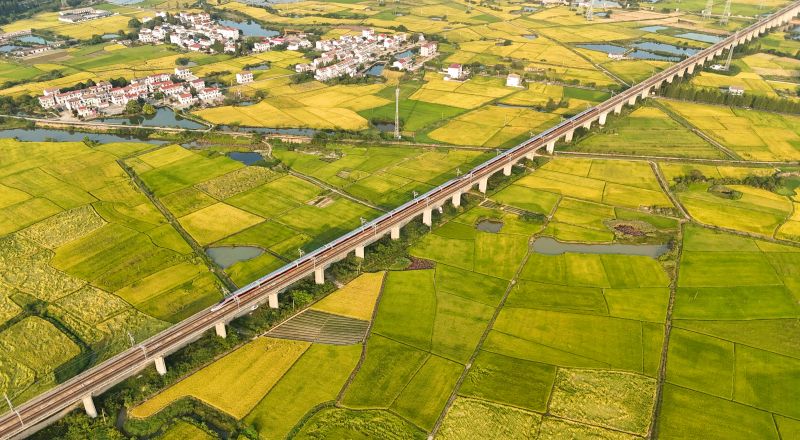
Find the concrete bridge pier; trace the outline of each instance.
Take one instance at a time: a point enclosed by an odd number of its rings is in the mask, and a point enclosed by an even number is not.
[[[361,245],[355,247],[355,256],[362,259],[365,258],[365,246]]]
[[[598,120],[599,125],[605,125],[608,113],[609,112],[604,112],[600,114]]]
[[[546,144],[546,150],[548,154],[553,154],[554,152],[556,142],[554,139]]]
[[[324,276],[324,267],[318,267],[314,269],[314,279],[316,285],[324,284],[325,281]]]
[[[275,293],[268,296],[268,304],[270,308],[274,309],[278,309],[279,307],[278,295],[279,294]]]
[[[686,74],[690,74],[689,75],[693,74],[695,66],[696,65],[692,64],[686,68]]]
[[[510,176],[512,171],[512,166],[514,165],[510,163],[503,166],[503,175],[508,176]]]
[[[650,88],[646,88],[641,92],[641,96],[642,100],[643,100],[649,96],[650,92]]]
[[[484,177],[479,180],[478,184],[478,188],[480,192],[485,194],[487,190],[488,186],[488,177]]]
[[[430,227],[432,226],[432,207],[428,207],[423,210],[423,224],[424,224]]]
[[[705,61],[706,63],[711,62],[714,58],[714,54],[709,54],[705,59]]]
[[[723,49],[719,49],[715,52],[715,56],[718,57],[722,55],[723,51]]]
[[[565,135],[564,141],[568,143],[572,141],[574,134],[574,128],[573,130],[569,130]]]
[[[525,158],[532,161],[535,157],[535,156],[534,152],[529,152],[525,154]]]
[[[623,107],[623,103],[618,103],[614,108],[614,112],[617,116],[618,115],[621,113]]]
[[[215,324],[215,331],[217,336],[222,338],[226,338],[227,335],[225,323],[223,322],[219,322]]]
[[[583,124],[583,128],[590,131],[592,122],[590,119]]]
[[[82,400],[86,414],[91,418],[96,418],[98,414],[91,394],[90,394],[83,397]]]
[[[168,372],[167,371],[164,358],[163,356],[158,356],[154,358],[155,367],[159,375],[164,375]]]
[[[636,102],[637,96],[638,95],[634,95],[629,98],[628,103],[629,106],[634,106]]]
[[[400,225],[396,225],[391,227],[390,232],[390,238],[393,240],[398,240],[400,237]]]
[[[461,204],[461,195],[462,195],[461,191],[456,191],[452,196],[452,203],[454,207],[458,208]]]

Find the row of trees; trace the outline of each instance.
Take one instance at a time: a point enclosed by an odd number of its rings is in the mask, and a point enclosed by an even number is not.
[[[734,95],[720,89],[708,88],[699,88],[685,82],[675,82],[664,88],[662,93],[664,97],[690,101],[731,106],[786,113],[800,114],[800,102],[783,98],[778,98],[746,93],[742,95]]]
[[[710,178],[706,176],[699,170],[692,170],[687,174],[682,176],[678,176],[673,179],[675,183],[673,187],[676,191],[681,191],[687,189],[690,184],[697,183],[710,183],[714,186],[735,185],[745,185],[774,192],[785,185],[785,179],[781,176],[776,174],[765,176],[749,175],[743,178],[735,178],[731,177],[719,178]]]

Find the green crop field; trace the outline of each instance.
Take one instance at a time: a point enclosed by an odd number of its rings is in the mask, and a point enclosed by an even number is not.
[[[638,155],[670,156],[696,158],[724,158],[723,154],[697,135],[681,125],[656,107],[642,107],[622,118],[612,117],[608,124],[600,131],[580,140],[575,147],[576,151],[606,153],[616,153]]]

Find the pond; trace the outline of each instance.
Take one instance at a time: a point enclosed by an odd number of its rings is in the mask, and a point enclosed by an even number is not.
[[[225,269],[233,265],[238,262],[245,261],[255,258],[264,253],[264,250],[258,247],[252,246],[221,246],[208,248],[206,252],[213,261],[222,268]]]
[[[385,64],[376,64],[366,71],[366,74],[372,76],[381,76],[382,73],[385,68]]]
[[[20,37],[16,39],[16,40],[27,43],[44,45],[48,43],[49,42],[45,39],[41,37],[33,35],[28,35],[26,36]]]
[[[249,66],[248,65],[247,70],[252,71],[256,71],[269,70],[272,66],[268,63],[264,63],[254,66]]]
[[[396,125],[392,122],[381,122],[373,124],[379,131],[389,133],[394,132],[395,126]]]
[[[246,165],[251,165],[259,161],[264,160],[260,153],[253,152],[231,152],[226,155],[234,160],[238,161]]]
[[[167,143],[169,141],[159,140],[141,139],[131,136],[125,136],[114,134],[81,132],[77,131],[73,132],[62,130],[35,128],[37,129],[14,129],[0,130],[0,138],[16,138],[22,141],[44,142],[51,139],[57,141],[83,141],[85,136],[91,140],[103,143],[126,142],[142,142],[151,144],[160,145]]]
[[[13,45],[0,45],[0,53],[7,53],[21,48],[21,46]]]
[[[664,53],[682,56],[691,56],[698,52],[698,49],[684,48],[664,43],[648,42],[642,42],[633,44],[633,47],[647,51],[660,53]]]
[[[504,224],[503,222],[498,220],[492,219],[484,219],[479,221],[476,225],[476,229],[484,232],[497,233],[501,230]]]
[[[401,53],[395,54],[394,57],[396,59],[400,59],[409,57],[413,55],[413,51],[412,50],[408,50]]]
[[[621,54],[625,53],[628,49],[624,47],[610,44],[578,44],[577,47],[592,50],[603,52],[611,54]]]
[[[656,54],[651,52],[640,50],[636,50],[628,54],[628,58],[649,60],[666,61],[680,61],[680,57],[674,57]]]
[[[120,37],[120,35],[111,33],[112,34],[106,34],[102,35],[102,39],[106,40],[110,40],[115,39]]]
[[[652,26],[648,26],[640,28],[639,29],[639,30],[647,32],[655,33],[661,30],[664,30],[669,28],[667,26],[653,25]]]
[[[533,244],[533,251],[545,255],[559,255],[568,252],[573,253],[596,254],[612,254],[631,255],[648,256],[654,258],[661,256],[669,250],[669,244],[661,244],[657,245],[645,244],[638,245],[634,244],[593,244],[571,243],[563,243],[549,237],[540,237],[535,240]]]
[[[262,27],[259,23],[252,21],[239,22],[232,20],[220,20],[219,22],[224,26],[235,28],[241,30],[244,36],[253,37],[273,37],[279,35],[280,32]]]
[[[192,120],[183,118],[178,115],[170,108],[158,108],[156,114],[148,116],[143,115],[130,117],[104,118],[100,119],[101,121],[112,124],[130,125],[139,126],[170,127],[193,129],[202,129],[207,127]]]
[[[712,35],[693,32],[686,33],[675,35],[676,37],[709,43],[716,43],[721,41],[724,39],[721,37]]]
[[[594,0],[593,3],[593,7],[596,8],[620,8],[621,4],[615,1],[603,0]]]

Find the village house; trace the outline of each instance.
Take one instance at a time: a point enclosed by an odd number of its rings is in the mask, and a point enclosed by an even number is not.
[[[522,87],[522,81],[521,76],[517,74],[512,73],[507,76],[506,82],[506,86],[509,87],[518,87],[516,88]]]
[[[238,84],[244,84],[248,83],[253,82],[254,78],[254,76],[252,72],[248,71],[243,71],[236,74],[236,80]]]
[[[452,63],[447,69],[447,75],[446,79],[459,80],[462,78],[463,74],[462,65],[457,63]]]
[[[436,55],[438,48],[438,43],[431,41],[424,43],[420,45],[420,56],[427,57]]]

